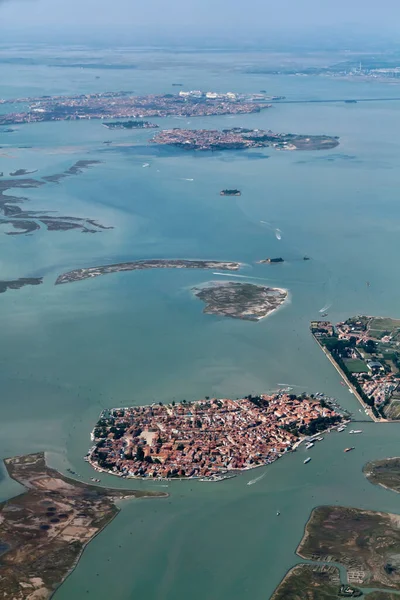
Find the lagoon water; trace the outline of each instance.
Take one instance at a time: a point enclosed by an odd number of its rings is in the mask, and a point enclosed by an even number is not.
[[[0,279],[43,275],[45,283],[0,295],[1,458],[45,449],[50,464],[64,472],[70,467],[88,480],[94,473],[82,459],[90,444],[89,432],[103,407],[217,396],[234,396],[277,389],[279,384],[292,385],[295,392],[326,392],[363,421],[354,452],[344,455],[348,434],[331,433],[311,451],[312,461],[305,466],[306,451],[302,448],[273,465],[218,484],[175,482],[165,488],[156,483],[124,482],[111,476],[101,476],[104,485],[169,491],[169,499],[121,502],[121,514],[88,546],[76,570],[55,594],[56,600],[83,598],[126,600],[142,597],[153,600],[268,598],[288,568],[298,561],[294,553],[312,507],[326,502],[399,512],[399,496],[370,485],[361,474],[366,460],[399,454],[399,427],[395,424],[371,424],[309,335],[308,324],[327,305],[333,322],[357,313],[400,317],[399,238],[400,141],[399,102],[278,105],[257,115],[192,119],[158,119],[161,127],[220,128],[242,126],[303,133],[340,135],[340,147],[328,152],[279,152],[269,148],[256,151],[204,154],[162,149],[146,144],[153,132],[109,131],[97,121],[25,125],[12,134],[0,133],[0,171],[6,175],[18,168],[39,169],[35,177],[59,173],[81,159],[103,161],[83,174],[25,192],[31,209],[92,218],[115,228],[96,234],[40,231],[28,236],[0,236]],[[46,53],[36,50],[37,64],[17,67],[0,63],[1,97],[126,89],[139,93],[172,92],[171,82],[182,81],[186,88],[256,92],[263,89],[295,99],[399,97],[400,88],[386,84],[250,74],[245,71],[253,56],[174,55],[161,61],[158,53],[130,51],[139,68],[128,71],[46,67]],[[220,278],[207,271],[146,271],[114,274],[68,285],[54,286],[57,275],[73,268],[151,257],[235,260],[245,263],[241,273],[252,281],[288,288],[291,300],[280,311],[257,323],[203,315],[203,304],[190,292],[194,285]],[[3,500],[22,489],[1,470],[0,496]],[[223,187],[239,187],[243,192],[240,198],[219,197]],[[268,256],[284,256],[282,265],[258,265],[255,261]],[[274,234],[278,227],[283,235],[279,241]],[[247,482],[266,474],[252,485]]]

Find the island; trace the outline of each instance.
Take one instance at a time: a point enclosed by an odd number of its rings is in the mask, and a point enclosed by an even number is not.
[[[24,169],[18,169],[15,171],[8,174],[12,177],[17,177],[32,174],[36,172],[37,172],[37,170],[33,170],[31,171]]]
[[[95,233],[112,228],[101,224],[93,219],[69,216],[59,216],[51,212],[47,215],[44,211],[24,210],[19,206],[30,199],[5,193],[12,189],[19,189],[24,190],[37,188],[50,183],[58,183],[65,178],[81,174],[90,167],[100,163],[96,160],[80,160],[63,172],[42,177],[38,179],[19,177],[27,173],[23,168],[12,173],[17,178],[11,179],[0,179],[0,224],[5,224],[11,227],[12,231],[5,231],[6,235],[17,235],[30,234],[43,228],[49,231],[59,231],[76,230],[85,233]]]
[[[237,271],[240,267],[240,263],[223,261],[209,260],[173,259],[145,259],[135,261],[111,264],[92,267],[82,268],[67,272],[59,276],[56,281],[55,285],[63,284],[95,277],[115,272],[137,270],[167,268],[208,269],[215,269],[233,271]]]
[[[280,257],[276,257],[278,258],[269,258],[258,261],[258,264],[271,264],[280,263],[284,262],[284,259]]]
[[[241,196],[241,191],[237,189],[225,189],[220,192],[221,197],[222,196]]]
[[[44,278],[40,277],[33,278],[21,278],[14,280],[0,280],[0,293],[4,293],[8,290],[16,290],[28,285],[33,285],[33,286],[42,284]]]
[[[280,288],[274,288],[258,285],[228,281],[229,282],[210,282],[201,287],[193,288],[194,295],[206,303],[203,313],[253,321],[258,321],[275,311],[285,302],[288,296],[287,290]]]
[[[367,463],[364,468],[364,473],[368,480],[375,485],[379,485],[387,489],[400,493],[400,457],[393,457]]]
[[[26,491],[0,504],[0,596],[6,600],[44,600],[51,597],[56,589],[75,568],[85,547],[120,512],[114,501],[126,498],[167,497],[166,493],[118,489],[109,489],[87,484],[68,478],[46,465],[44,452],[22,456],[4,460],[9,476],[25,487]]]
[[[297,554],[306,560],[341,563],[347,570],[348,582],[352,585],[357,585],[373,588],[390,588],[400,590],[400,568],[397,557],[400,552],[400,515],[339,506],[321,506],[314,509],[306,526],[304,536],[297,550]]]
[[[236,150],[254,148],[271,147],[281,150],[326,150],[334,148],[339,145],[339,137],[320,135],[304,135],[277,133],[258,129],[247,129],[239,127],[221,130],[209,130],[203,129],[191,130],[176,128],[162,131],[154,136],[150,141],[156,144],[173,146],[187,150],[213,151],[220,150]]]
[[[375,420],[400,420],[400,352],[398,345],[400,338],[400,320],[388,318],[368,316],[356,316],[339,323],[335,327],[330,321],[311,321],[311,331],[314,338],[368,413]]]
[[[165,404],[161,402],[145,406],[118,408],[103,411],[91,434],[91,438],[94,443],[87,456],[89,463],[97,470],[125,477],[160,479],[181,478],[198,478],[202,481],[220,481],[241,471],[272,463],[284,454],[295,449],[305,437],[336,426],[342,422],[342,416],[331,407],[328,401],[321,398],[291,395],[282,392],[270,395],[248,396],[239,400],[211,398],[197,401]]]
[[[145,129],[158,128],[159,126],[155,124],[148,121],[138,120],[134,121],[130,120],[128,121],[121,121],[109,122],[103,123],[103,126],[109,129]]]
[[[177,94],[149,95],[137,96],[125,91],[82,94],[67,96],[50,96],[17,98],[0,101],[0,105],[5,104],[28,105],[28,110],[24,111],[0,114],[0,126],[38,122],[91,119],[140,119],[156,117],[177,116],[189,117],[234,114],[246,114],[258,112],[271,106],[266,95],[258,94],[247,94],[203,92],[198,90],[186,92],[181,91]]]

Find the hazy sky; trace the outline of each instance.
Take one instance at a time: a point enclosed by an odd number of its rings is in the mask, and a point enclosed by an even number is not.
[[[119,26],[150,29],[155,32],[174,28],[178,25],[192,29],[206,28],[214,33],[217,29],[228,31],[231,35],[236,29],[249,33],[252,27],[258,32],[265,31],[265,35],[278,30],[303,30],[317,27],[334,28],[351,25],[357,30],[375,31],[380,35],[386,30],[400,32],[400,0],[197,0],[17,0],[0,0],[0,34],[3,28],[25,27],[30,29],[39,26],[56,25],[65,27],[94,25],[110,27]]]

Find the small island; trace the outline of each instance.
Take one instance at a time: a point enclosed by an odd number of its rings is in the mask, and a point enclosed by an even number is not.
[[[5,465],[10,477],[25,487],[26,491],[0,504],[0,597],[11,600],[45,600],[53,595],[55,590],[75,568],[87,544],[118,515],[119,509],[114,502],[125,498],[166,497],[166,493],[118,489],[109,489],[87,484],[68,478],[46,465],[44,452],[29,455],[5,459]]]
[[[284,262],[284,259],[280,257],[276,258],[269,258],[258,261],[258,264],[271,264],[280,263]]]
[[[223,189],[225,190],[221,190],[220,195],[223,196],[241,196],[241,191],[237,189]]]
[[[339,138],[334,136],[318,135],[304,135],[277,133],[258,129],[247,129],[239,127],[228,129],[220,130],[189,130],[177,128],[161,131],[149,141],[157,144],[173,146],[187,150],[215,151],[220,150],[236,150],[254,148],[272,147],[281,150],[326,150],[334,148],[339,145]]]
[[[150,269],[167,268],[208,269],[213,269],[235,271],[239,269],[241,263],[233,262],[202,260],[172,259],[147,259],[135,261],[77,269],[60,275],[56,280],[55,285],[63,284],[95,277],[115,272],[126,271]]]
[[[109,129],[147,129],[158,128],[159,126],[155,124],[148,121],[140,120],[131,120],[127,121],[121,121],[109,122],[103,123],[103,126]]]
[[[199,288],[193,288],[194,295],[206,303],[203,313],[253,321],[258,321],[275,311],[286,301],[288,294],[287,290],[280,288],[272,288],[253,284],[228,281],[229,282],[210,282]]]
[[[237,472],[272,463],[284,454],[295,449],[304,438],[338,425],[343,417],[331,407],[328,400],[305,395],[299,396],[281,393],[269,395],[248,396],[239,400],[210,398],[194,402],[171,403],[165,405],[161,402],[145,406],[118,408],[103,411],[90,436],[95,443],[88,453],[88,461],[97,470],[125,477],[160,479],[183,478],[197,478],[201,481],[219,481],[234,476]]]
[[[367,316],[356,316],[339,323],[335,327],[330,321],[311,321],[311,332],[316,341],[358,399],[368,414],[375,420],[400,420],[400,352],[398,348],[400,337],[400,320],[388,318]]]
[[[36,277],[34,278],[21,278],[14,280],[0,280],[0,293],[4,293],[8,290],[16,290],[28,285],[36,286],[42,284],[43,280],[43,277]]]

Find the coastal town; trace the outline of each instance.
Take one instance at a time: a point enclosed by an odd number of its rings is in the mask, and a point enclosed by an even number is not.
[[[221,94],[213,92],[192,91],[175,94],[149,95],[137,96],[130,92],[121,91],[67,96],[47,96],[35,98],[18,98],[11,100],[0,100],[0,104],[28,104],[28,110],[3,114],[0,117],[0,126],[6,126],[26,123],[39,122],[90,119],[139,119],[151,117],[182,116],[190,117],[235,114],[246,114],[259,112],[263,109],[270,108],[269,97],[264,94],[236,94],[232,92]]]
[[[338,425],[342,422],[342,416],[320,397],[291,395],[283,392],[271,395],[248,396],[239,400],[208,398],[199,401],[164,404],[160,402],[145,406],[103,410],[92,434],[94,444],[86,459],[96,470],[105,471],[124,477],[163,479],[178,478],[196,478],[206,481],[216,481],[232,476],[237,472],[272,463],[287,452],[295,450],[305,436],[316,434]]]
[[[247,129],[239,127],[221,130],[208,129],[191,130],[178,128],[163,130],[156,134],[150,141],[160,145],[169,145],[188,150],[234,150],[254,148],[272,147],[279,150],[325,150],[335,148],[339,143],[339,139],[333,136],[317,135],[304,135],[277,133],[260,129]]]
[[[330,321],[312,321],[311,330],[314,337],[363,405],[368,413],[376,420],[398,420],[400,416],[400,321],[388,318],[365,316],[356,316],[339,323],[335,327]]]

